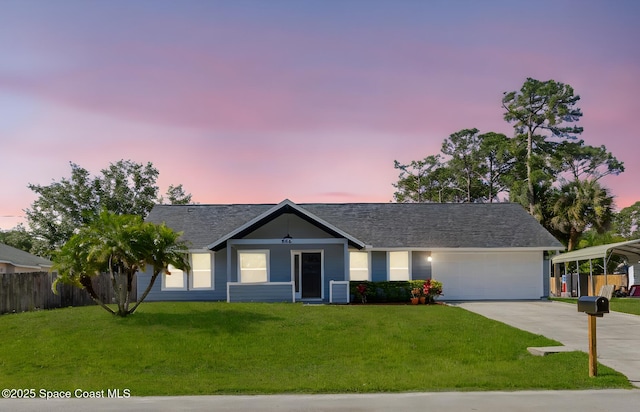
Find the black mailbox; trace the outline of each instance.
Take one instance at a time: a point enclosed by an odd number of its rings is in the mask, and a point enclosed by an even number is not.
[[[577,308],[579,312],[584,312],[590,315],[603,316],[604,313],[609,313],[609,301],[607,298],[600,296],[584,296],[578,298],[578,304]]]

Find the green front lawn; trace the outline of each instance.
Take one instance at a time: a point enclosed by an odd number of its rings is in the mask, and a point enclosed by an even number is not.
[[[640,315],[640,298],[615,298],[615,297],[611,299],[609,307],[610,310],[620,312],[632,314],[636,315]],[[577,298],[553,298],[553,300],[577,304]]]
[[[145,303],[131,318],[115,318],[97,307],[73,308],[0,316],[0,388],[30,388],[52,390],[86,390],[129,389],[134,396],[157,395],[380,392],[409,391],[631,388],[625,376],[601,365],[598,378],[588,378],[588,354],[577,352],[538,357],[528,354],[526,347],[557,345],[554,341],[495,322],[462,309],[440,305],[426,306],[397,305],[309,306],[298,304],[236,304],[200,303]]]

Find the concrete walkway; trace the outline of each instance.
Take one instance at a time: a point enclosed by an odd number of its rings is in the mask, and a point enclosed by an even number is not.
[[[588,315],[578,312],[575,304],[553,301],[537,301],[519,302],[470,302],[458,303],[454,305],[520,329],[544,336],[557,341],[571,349],[583,351],[588,353]],[[640,316],[616,312],[611,312],[596,320],[597,352],[599,362],[624,374],[634,386],[640,387]],[[585,373],[588,373],[588,365],[585,365]]]

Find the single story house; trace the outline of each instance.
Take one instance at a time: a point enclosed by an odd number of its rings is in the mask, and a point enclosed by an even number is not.
[[[47,272],[52,267],[53,263],[49,260],[29,253],[24,251],[2,243],[0,243],[0,274],[5,273],[18,273],[41,272]]]
[[[231,302],[248,301],[315,301],[347,303],[349,298],[349,280],[389,281],[433,278],[442,282],[445,300],[539,299],[548,295],[548,262],[544,252],[562,250],[563,246],[517,203],[473,204],[393,203],[296,204],[288,199],[278,204],[189,205],[156,205],[146,220],[156,223],[165,223],[174,230],[183,232],[183,238],[190,243],[192,269],[189,274],[173,268],[158,278],[146,300],[219,300]],[[138,294],[142,293],[149,284],[149,272],[138,275]]]

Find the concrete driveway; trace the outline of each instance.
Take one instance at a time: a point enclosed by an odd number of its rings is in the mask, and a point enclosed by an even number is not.
[[[499,321],[522,330],[541,335],[560,342],[565,346],[572,349],[588,352],[588,315],[578,312],[575,304],[553,301],[501,302],[468,302],[452,304],[494,320]],[[597,319],[597,353],[599,362],[624,374],[634,386],[640,387],[640,316],[616,312],[612,312]],[[588,365],[585,365],[585,374],[588,370]]]

